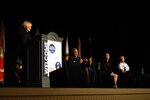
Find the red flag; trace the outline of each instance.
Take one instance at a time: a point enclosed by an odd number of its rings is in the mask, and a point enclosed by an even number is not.
[[[78,39],[78,49],[79,57],[82,58],[81,53],[81,41],[79,36]]]
[[[4,48],[0,47],[0,82],[4,81],[4,58],[3,49]]]
[[[5,44],[5,39],[4,36],[5,38],[4,33],[5,35],[4,30],[4,26],[3,21],[1,21],[0,26],[0,82],[3,82],[4,80],[4,58]]]
[[[65,60],[68,60],[69,58],[69,47],[68,38],[68,34],[66,38],[66,42],[65,55],[66,55]]]

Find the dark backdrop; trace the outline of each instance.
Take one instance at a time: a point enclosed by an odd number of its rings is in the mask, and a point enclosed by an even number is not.
[[[143,67],[145,68],[145,72],[150,73],[149,63],[150,61],[149,57],[150,57],[149,47],[148,28],[148,14],[147,3],[144,1],[124,1],[106,1],[94,3],[89,2],[79,3],[71,3],[63,5],[59,4],[52,5],[42,7],[38,5],[39,6],[32,7],[27,9],[27,13],[23,12],[24,8],[22,12],[18,12],[14,11],[14,14],[10,13],[11,12],[4,11],[4,15],[0,18],[4,20],[6,37],[6,61],[8,69],[14,70],[14,65],[16,54],[17,33],[20,24],[25,20],[30,20],[33,24],[33,28],[32,32],[34,33],[37,27],[40,31],[40,34],[46,34],[52,31],[56,32],[59,36],[64,38],[63,45],[63,60],[65,55],[65,40],[67,33],[69,37],[69,44],[70,52],[73,47],[77,47],[77,38],[79,35],[81,39],[82,53],[82,57],[89,57],[89,38],[91,38],[91,47],[93,59],[93,62],[101,62],[104,57],[104,53],[108,51],[110,52],[114,67],[118,64],[120,55],[125,55],[126,61],[130,66],[135,68],[139,70]]]

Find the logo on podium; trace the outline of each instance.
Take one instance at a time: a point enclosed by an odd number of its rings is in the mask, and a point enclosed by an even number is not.
[[[51,45],[50,43],[49,48],[50,53],[54,53],[55,51],[55,47],[52,43]]]

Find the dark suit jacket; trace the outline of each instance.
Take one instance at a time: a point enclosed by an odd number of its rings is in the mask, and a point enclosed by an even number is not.
[[[102,68],[103,74],[108,74],[109,76],[112,71],[112,68],[110,60],[108,63],[105,59],[103,62],[103,64]]]
[[[26,30],[22,27],[20,27],[20,30],[18,36],[19,34],[18,41],[18,55],[22,60],[24,55],[25,56],[26,55],[26,51],[30,41],[32,38],[31,33],[24,31]]]

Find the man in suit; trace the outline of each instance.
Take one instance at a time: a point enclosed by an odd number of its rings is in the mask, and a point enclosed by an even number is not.
[[[81,59],[83,58],[79,57],[78,51],[77,48],[73,48],[72,50],[72,54],[69,58],[69,64],[68,68],[69,72],[69,76],[70,86],[73,87],[88,87],[89,83],[87,82],[89,81],[88,76],[89,73],[88,72],[86,69],[87,63],[88,65],[88,60],[85,58]]]

